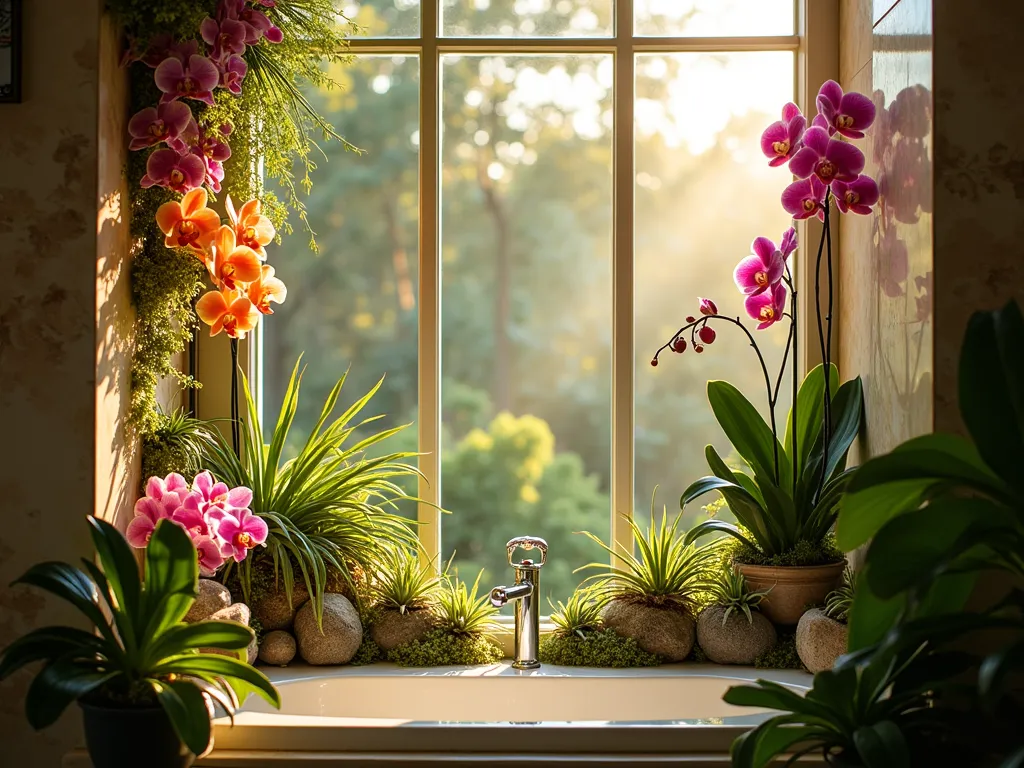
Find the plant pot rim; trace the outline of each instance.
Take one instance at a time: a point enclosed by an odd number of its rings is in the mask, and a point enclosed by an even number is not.
[[[750,564],[734,561],[733,565],[738,568],[744,570],[749,570],[751,574],[760,573],[764,574],[781,571],[782,572],[812,574],[815,572],[828,572],[838,570],[842,570],[847,564],[847,560],[845,557],[840,560],[833,563],[804,566],[782,565],[770,565]]]
[[[158,711],[164,711],[163,707],[160,703],[150,704],[132,704],[122,705],[107,703],[98,703],[79,699],[77,702],[80,708],[112,713],[152,713]]]

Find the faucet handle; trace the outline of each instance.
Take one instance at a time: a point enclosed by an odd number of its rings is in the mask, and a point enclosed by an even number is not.
[[[548,546],[546,541],[542,538],[530,536],[521,536],[509,540],[506,545],[508,561],[510,566],[515,567],[521,566],[525,564],[535,565],[537,567],[541,567],[546,563],[546,559]],[[520,563],[513,562],[513,557],[514,551],[519,548],[529,551],[535,549],[540,550],[540,559],[538,564],[531,561],[524,561]]]

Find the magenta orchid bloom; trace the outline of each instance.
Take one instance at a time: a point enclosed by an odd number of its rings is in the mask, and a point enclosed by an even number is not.
[[[166,59],[156,68],[155,77],[156,86],[163,92],[161,104],[181,98],[189,98],[201,101],[210,105],[214,104],[212,90],[220,83],[220,74],[215,64],[208,58],[194,54],[189,57],[186,64],[173,56]]]
[[[787,293],[785,285],[781,281],[774,284],[770,291],[748,296],[745,302],[745,309],[752,318],[759,321],[757,330],[764,330],[783,318]]]
[[[184,151],[185,145],[181,135],[192,119],[191,109],[183,102],[171,102],[157,106],[143,109],[131,118],[128,129],[132,138],[128,149],[135,151],[164,142],[176,151]]]
[[[783,208],[796,220],[806,219],[815,216],[824,221],[824,199],[828,188],[815,175],[811,177],[792,183],[783,191],[781,200]]]
[[[712,300],[707,298],[699,297],[699,310],[702,315],[709,316],[713,316],[718,315],[718,309],[716,303]]]
[[[829,134],[839,133],[844,136],[854,139],[864,138],[864,132],[875,120],[876,108],[871,98],[856,92],[844,93],[842,87],[834,81],[830,80],[821,86],[816,100],[816,104],[819,114],[827,121]]]
[[[782,279],[785,269],[785,258],[780,250],[767,237],[757,237],[750,246],[754,254],[741,260],[734,271],[734,280],[740,291],[750,296],[758,296],[771,288]]]
[[[208,505],[199,494],[193,491],[184,499],[182,505],[176,509],[171,518],[176,523],[185,529],[194,541],[200,536],[210,536],[211,532],[207,514]]]
[[[265,13],[249,6],[243,1],[236,3],[235,9],[227,11],[228,18],[236,18],[246,26],[246,37],[245,41],[247,45],[255,45],[264,37],[268,42],[276,44],[283,40],[283,32],[272,23]],[[230,0],[223,5],[230,6]]]
[[[796,229],[790,226],[783,234],[779,247],[784,259],[788,258],[798,247],[798,238]]]
[[[225,513],[217,526],[217,534],[223,540],[222,553],[225,557],[230,556],[237,562],[243,561],[246,557],[249,550],[264,544],[269,533],[267,525],[261,518],[255,515],[248,509],[241,509]]]
[[[192,539],[196,547],[200,571],[200,575],[206,578],[212,577],[221,566],[226,562],[221,550],[221,546],[217,540],[207,535]]]
[[[233,55],[240,55],[245,51],[246,45],[247,30],[244,23],[236,19],[226,18],[220,21],[207,17],[200,26],[200,33],[203,40],[211,47],[210,56],[214,61],[222,61]]]
[[[134,547],[145,547],[155,529],[156,523],[163,519],[171,519],[189,492],[187,481],[180,474],[172,473],[165,478],[153,477],[147,482],[146,495],[137,501],[134,508],[135,516],[127,528],[126,538]]]
[[[202,159],[192,154],[180,155],[172,149],[161,149],[152,153],[147,160],[147,171],[139,183],[141,187],[163,186],[181,194],[203,185],[206,174],[206,169]]]
[[[243,486],[229,489],[226,483],[215,481],[210,471],[203,471],[195,477],[192,487],[192,491],[197,494],[202,501],[221,508],[229,507],[239,509],[246,508],[251,503],[253,495],[251,490]]]
[[[247,73],[247,64],[241,57],[233,54],[220,69],[220,85],[235,95],[241,94],[242,90],[242,83]]]
[[[865,167],[865,156],[858,148],[842,140],[830,138],[828,132],[820,127],[813,126],[804,133],[803,146],[792,159],[789,166],[790,171],[801,180],[813,174],[826,185],[836,180],[853,181]]]
[[[870,176],[862,175],[851,182],[835,181],[832,185],[832,193],[841,212],[846,213],[851,212],[863,215],[870,215],[872,206],[879,200],[879,189],[877,184]]]
[[[761,137],[761,148],[765,156],[770,159],[769,165],[775,167],[786,163],[800,147],[800,142],[807,125],[807,121],[795,104],[789,102],[782,110],[782,120],[773,123],[766,128]]]

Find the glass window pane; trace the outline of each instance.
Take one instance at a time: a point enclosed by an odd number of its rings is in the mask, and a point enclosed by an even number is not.
[[[417,57],[360,56],[331,73],[345,88],[332,90],[304,89],[308,99],[348,140],[365,151],[361,156],[345,150],[338,141],[318,142],[326,157],[319,156],[306,211],[320,251],[317,255],[308,250],[309,235],[297,221],[294,234],[284,235],[274,266],[288,287],[288,298],[263,324],[264,408],[274,420],[294,364],[303,351],[305,369],[299,406],[291,437],[296,443],[309,433],[332,386],[349,370],[337,414],[386,376],[382,386],[364,412],[365,416],[385,414],[369,428],[376,430],[417,421],[418,114],[419,64]],[[417,436],[414,425],[382,444],[379,451],[416,450]],[[409,503],[402,512],[415,518],[415,505]],[[414,479],[404,485],[407,492],[416,493]]]
[[[574,531],[588,530],[605,539],[609,532],[611,256],[612,59],[608,56],[451,56],[442,57],[442,400],[443,418],[442,505],[453,513],[442,519],[442,546],[445,559],[455,552],[461,576],[472,580],[481,567],[486,588],[511,580],[504,543],[517,535],[538,535],[549,541],[550,557],[541,578],[544,595],[564,600],[583,577],[572,570],[591,561],[608,559],[596,545]]]
[[[599,37],[612,35],[613,0],[435,0],[441,2],[442,36],[458,37],[492,36],[497,37]]]
[[[646,519],[653,490],[659,486],[659,507],[666,503],[671,514],[687,484],[708,473],[703,449],[712,443],[727,462],[734,456],[706,401],[706,381],[720,378],[735,384],[766,416],[767,396],[759,363],[739,328],[719,325],[715,342],[698,355],[689,347],[684,354],[663,353],[659,367],[649,365],[654,352],[697,311],[697,296],[713,298],[722,314],[746,319],[742,295],[733,283],[733,268],[750,250],[752,239],[764,235],[777,242],[791,221],[780,205],[780,194],[793,177],[783,168],[769,168],[758,144],[761,131],[780,116],[782,105],[792,99],[794,56],[786,52],[640,55],[636,63],[635,444],[635,501],[638,519]],[[779,323],[761,332],[748,324],[766,358],[769,371],[777,373],[787,338],[788,325]],[[786,382],[776,409],[783,420],[792,400]],[[685,527],[704,517],[699,503],[688,506]],[[726,510],[719,516],[732,520]]]
[[[364,35],[373,38],[395,38],[418,37],[420,33],[420,0],[338,0],[336,5],[348,21],[355,23],[364,30]]]
[[[793,0],[634,0],[634,33],[643,36],[660,36],[701,37],[792,35],[795,30],[795,4]]]

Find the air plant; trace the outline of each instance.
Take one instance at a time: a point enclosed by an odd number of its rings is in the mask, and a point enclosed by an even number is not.
[[[555,604],[548,600],[552,610],[550,617],[556,627],[554,634],[561,637],[577,636],[585,640],[589,634],[599,629],[602,623],[602,612],[608,601],[608,597],[592,587],[579,587],[566,602],[559,601]]]
[[[757,610],[760,603],[771,590],[753,591],[748,589],[743,574],[731,567],[725,567],[712,579],[708,591],[713,603],[726,608],[722,623],[724,627],[733,611],[741,611],[746,616],[748,623],[753,624],[752,611]]]

